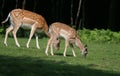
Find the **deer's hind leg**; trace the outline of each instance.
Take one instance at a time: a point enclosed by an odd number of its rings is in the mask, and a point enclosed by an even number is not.
[[[6,29],[5,40],[4,38],[4,43],[7,47],[7,40],[9,32],[11,32],[13,30],[13,26],[11,25]]]
[[[20,47],[20,43],[19,45],[16,35],[19,28],[21,24],[19,23],[20,24],[16,23],[14,26],[13,30],[13,34],[15,42],[18,47]]]
[[[48,52],[49,48],[51,45],[53,41],[53,38],[51,36],[50,39],[48,41],[46,48],[45,54],[48,56]]]

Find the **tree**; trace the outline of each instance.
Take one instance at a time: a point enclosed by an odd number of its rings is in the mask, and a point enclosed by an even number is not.
[[[77,25],[79,16],[80,16],[80,12],[81,4],[82,0],[79,0],[79,3],[77,12],[75,21],[75,25]],[[77,27],[76,28],[77,30]]]
[[[80,13],[81,12],[81,3],[82,3],[82,0],[77,0],[77,1],[75,1],[75,5],[74,5],[74,0],[71,0],[71,5],[70,6],[71,9],[70,9],[70,20],[71,20],[71,25],[74,26],[76,28],[76,30],[80,28],[80,25],[81,25],[81,19],[80,19],[81,13]],[[76,4],[77,2],[79,2],[78,4]],[[75,9],[77,7],[77,9]],[[76,6],[75,6],[76,5]],[[75,14],[75,15],[74,14]]]
[[[22,9],[25,9],[26,0],[23,0],[22,7]]]
[[[71,25],[73,25],[73,0],[71,0],[71,6],[70,15],[71,17],[70,16],[71,21]]]

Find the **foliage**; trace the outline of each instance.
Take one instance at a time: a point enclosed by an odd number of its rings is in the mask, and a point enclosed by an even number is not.
[[[2,31],[4,30],[0,28],[0,33],[4,32]]]
[[[120,41],[120,32],[115,32],[108,29],[106,30],[102,29],[100,30],[96,29],[92,30],[83,28],[82,30],[78,30],[77,32],[79,36],[82,41],[91,41],[100,42],[115,43],[119,43]],[[18,29],[17,36],[20,37],[28,37],[30,33],[30,30],[28,30],[20,29],[19,31]],[[39,33],[39,37],[45,37],[47,36],[43,33]],[[0,32],[1,33],[3,33],[3,29],[1,27]],[[12,37],[12,33],[11,33],[8,35]]]
[[[92,30],[86,29],[82,29],[84,30],[79,30],[78,33],[83,41],[92,41],[101,42],[114,43],[112,42],[117,43],[119,43],[120,41],[120,32],[114,32],[108,29],[106,30],[103,29],[101,30],[96,29]]]

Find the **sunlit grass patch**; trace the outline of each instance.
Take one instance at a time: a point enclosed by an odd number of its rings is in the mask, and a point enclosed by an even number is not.
[[[72,54],[72,52],[70,48],[68,48],[67,53],[67,57],[63,57],[63,53],[65,45],[64,40],[61,41],[60,50],[55,50],[54,48],[54,56],[51,56],[49,52],[49,56],[46,56],[45,54],[45,50],[48,39],[49,38],[45,38],[39,39],[39,44],[40,42],[41,49],[37,49],[35,43],[35,39],[33,38],[30,43],[30,48],[26,48],[26,43],[28,39],[26,38],[18,38],[19,44],[20,42],[21,47],[19,48],[16,46],[13,38],[9,38],[8,41],[8,46],[6,47],[3,43],[4,38],[1,35],[0,37],[0,76],[7,76],[11,75],[12,76],[38,76],[42,75],[47,76],[85,76],[119,76],[120,74],[120,50],[119,43],[115,43],[109,44],[111,43],[96,42],[88,41],[84,41],[88,46],[88,55],[86,59],[82,58],[81,53],[81,51],[77,48],[75,48],[75,52],[77,56],[78,57],[73,57]]]

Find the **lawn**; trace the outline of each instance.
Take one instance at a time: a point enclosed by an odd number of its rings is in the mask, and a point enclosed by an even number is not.
[[[86,59],[82,58],[81,53],[78,48],[75,48],[77,57],[73,57],[72,54],[72,52],[70,48],[68,48],[67,53],[67,57],[63,57],[64,44],[64,40],[61,41],[61,45],[60,50],[54,50],[55,55],[54,56],[48,55],[50,56],[46,56],[44,52],[45,52],[46,45],[48,38],[43,38],[39,39],[39,44],[40,42],[41,49],[37,49],[35,46],[35,39],[33,38],[30,43],[30,48],[26,48],[26,46],[27,38],[18,38],[19,43],[21,44],[21,48],[16,47],[15,43],[13,38],[9,38],[8,41],[8,47],[4,46],[3,42],[4,38],[3,36],[0,36],[0,76],[120,76],[120,43],[107,43],[101,42],[83,41],[88,45],[88,49],[89,53]]]

